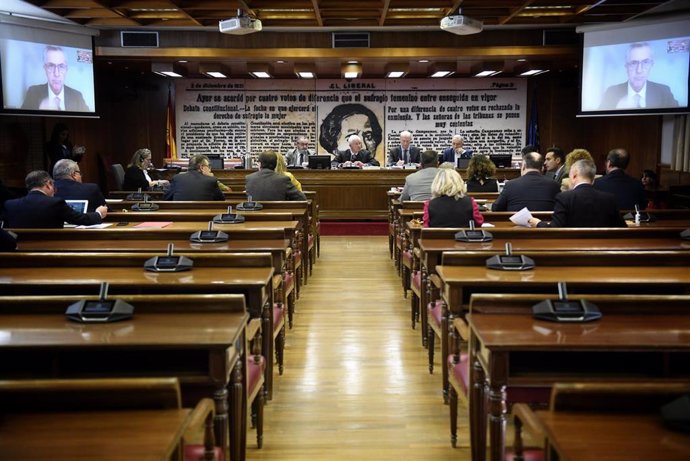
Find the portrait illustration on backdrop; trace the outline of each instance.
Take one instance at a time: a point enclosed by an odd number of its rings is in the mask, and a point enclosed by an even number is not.
[[[383,129],[375,113],[363,104],[349,103],[335,106],[332,110],[323,120],[320,126],[319,144],[325,152],[334,154],[338,151],[344,151],[348,149],[348,138],[355,134],[361,137],[365,148],[376,158],[377,151],[383,140]]]

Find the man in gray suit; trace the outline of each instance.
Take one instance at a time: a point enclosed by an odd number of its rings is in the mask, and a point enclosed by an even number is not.
[[[427,150],[421,154],[421,159],[420,170],[407,176],[403,190],[400,199],[405,200],[421,201],[431,199],[431,185],[435,177],[438,170],[438,153],[433,150]]]
[[[218,181],[212,174],[208,157],[204,155],[199,154],[189,158],[188,171],[174,176],[171,182],[170,188],[165,196],[165,200],[188,201],[199,201],[224,200],[224,196],[218,185]]]
[[[260,167],[258,171],[247,176],[245,189],[247,194],[252,200],[261,201],[273,201],[306,200],[305,195],[294,186],[289,177],[275,172],[277,161],[276,153],[270,151],[259,154],[259,161]]]
[[[286,163],[289,166],[297,166],[302,167],[304,163],[308,163],[308,156],[313,155],[316,153],[313,149],[308,149],[309,141],[306,136],[299,136],[295,142],[295,147],[287,151],[285,155]]]

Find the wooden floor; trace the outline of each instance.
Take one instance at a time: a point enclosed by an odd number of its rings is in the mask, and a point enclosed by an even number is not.
[[[442,402],[439,353],[434,376],[428,373],[426,349],[421,346],[419,331],[410,328],[409,299],[403,298],[400,280],[389,257],[387,236],[357,236],[353,237],[321,237],[321,256],[297,306],[294,328],[287,332],[284,376],[276,376],[273,400],[265,407],[264,447],[257,450],[254,431],[249,432],[247,460],[327,460],[331,461],[432,460],[470,460],[466,408],[460,408],[458,448],[451,448],[449,433],[449,409]]]

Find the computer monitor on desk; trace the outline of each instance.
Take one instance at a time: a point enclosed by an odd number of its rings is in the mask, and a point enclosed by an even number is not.
[[[496,168],[510,168],[512,164],[512,154],[490,154],[489,157],[491,161],[495,164]]]
[[[224,160],[222,155],[218,154],[207,154],[207,155],[209,162],[210,168],[213,170],[220,170],[224,169]]]
[[[331,155],[309,155],[308,158],[308,169],[331,169]]]

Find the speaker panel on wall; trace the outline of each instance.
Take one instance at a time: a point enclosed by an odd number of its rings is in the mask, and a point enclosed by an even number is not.
[[[158,32],[138,31],[121,31],[121,47],[159,47],[159,39]]]

